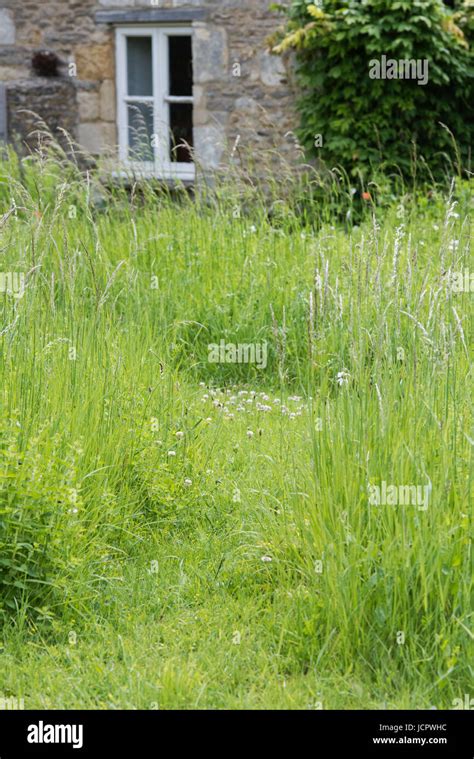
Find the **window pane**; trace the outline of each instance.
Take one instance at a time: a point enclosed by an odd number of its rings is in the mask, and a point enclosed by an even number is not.
[[[176,96],[192,96],[193,73],[191,36],[169,36],[169,58],[170,88],[169,95]]]
[[[128,105],[128,113],[129,159],[137,161],[154,161],[154,151],[152,142],[153,136],[153,106],[148,103],[135,103]]]
[[[192,158],[189,147],[193,148],[193,108],[192,104],[175,103],[170,103],[170,110],[171,151],[171,160],[181,162],[192,162]]]
[[[127,37],[127,67],[128,95],[133,96],[153,96],[152,51],[152,37],[139,37]]]

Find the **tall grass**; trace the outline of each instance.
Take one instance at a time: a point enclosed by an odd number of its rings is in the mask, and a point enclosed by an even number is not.
[[[470,688],[470,526],[472,502],[472,292],[453,292],[452,273],[472,269],[469,187],[457,180],[448,194],[402,195],[380,206],[369,199],[357,214],[336,216],[342,194],[349,203],[352,189],[320,185],[315,198],[303,179],[257,188],[245,179],[173,198],[149,185],[105,186],[97,175],[46,152],[21,162],[12,155],[1,165],[1,271],[25,274],[24,297],[1,293],[0,601],[4,625],[0,692],[25,697],[26,706],[185,707],[448,707]],[[268,343],[268,366],[208,363],[208,345],[223,340],[230,343]],[[382,482],[429,487],[429,507],[369,504],[369,487]]]

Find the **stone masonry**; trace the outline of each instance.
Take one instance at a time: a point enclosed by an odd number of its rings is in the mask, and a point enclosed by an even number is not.
[[[0,0],[0,84],[6,85],[9,139],[25,140],[32,127],[32,117],[21,111],[28,110],[37,113],[54,132],[58,126],[65,129],[91,154],[101,154],[115,148],[117,141],[116,115],[114,22],[103,21],[104,12],[158,9],[162,11],[199,10],[204,13],[193,17],[194,100],[194,140],[198,161],[211,169],[223,162],[239,134],[240,145],[256,150],[277,147],[283,154],[293,152],[293,145],[286,135],[296,126],[294,100],[284,62],[267,51],[266,40],[281,23],[281,17],[268,10],[269,0],[23,0]],[[31,65],[32,55],[38,50],[48,50],[57,54],[61,62],[58,77],[38,77]]]

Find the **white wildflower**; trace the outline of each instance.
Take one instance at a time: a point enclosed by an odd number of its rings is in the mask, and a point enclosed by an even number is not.
[[[338,385],[340,386],[347,385],[349,381],[350,377],[350,373],[345,369],[344,369],[338,373],[337,376],[336,380]]]

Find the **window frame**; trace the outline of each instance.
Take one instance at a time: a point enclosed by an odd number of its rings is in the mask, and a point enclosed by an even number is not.
[[[194,105],[194,96],[170,96],[169,48],[167,38],[171,36],[184,36],[193,37],[192,27],[188,25],[141,24],[139,25],[117,25],[115,30],[116,40],[117,123],[119,158],[124,167],[143,176],[190,181],[195,179],[196,170],[193,162],[174,162],[169,159],[170,121],[170,103],[189,103]],[[128,105],[134,102],[153,103],[153,134],[157,135],[157,145],[153,146],[154,161],[138,161],[129,159],[128,122]],[[127,37],[150,36],[152,44],[152,60],[153,92],[152,96],[128,96],[128,85]]]

